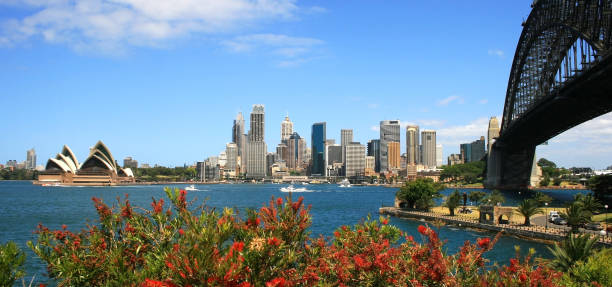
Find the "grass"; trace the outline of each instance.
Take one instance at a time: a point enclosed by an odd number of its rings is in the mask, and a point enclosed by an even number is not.
[[[612,213],[601,213],[603,214],[594,215],[591,219],[592,221],[597,222],[602,222],[606,221],[606,223],[612,223]],[[606,215],[607,217],[607,222],[606,219]]]

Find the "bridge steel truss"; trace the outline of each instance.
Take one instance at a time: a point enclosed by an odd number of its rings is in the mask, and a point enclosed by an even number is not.
[[[612,13],[612,0],[535,0],[532,5],[532,10],[528,18],[523,24],[523,30],[517,46],[509,78],[500,134],[489,155],[486,185],[492,187],[523,188],[528,186],[536,146],[578,124],[608,112],[612,111]]]

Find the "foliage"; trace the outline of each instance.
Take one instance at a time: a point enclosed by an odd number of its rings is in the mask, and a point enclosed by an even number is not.
[[[588,257],[586,261],[579,261],[575,263],[573,267],[569,269],[569,272],[565,273],[563,277],[563,285],[568,286],[612,286],[612,263],[612,248],[607,248],[594,253]]]
[[[578,228],[589,221],[592,215],[589,211],[585,209],[581,203],[577,201],[574,201],[565,208],[565,212],[560,212],[560,216],[567,221],[567,225],[571,227],[571,232],[576,233],[578,230]]]
[[[595,176],[590,178],[588,182],[589,189],[593,191],[595,197],[600,201],[605,204],[612,205],[612,175],[601,175],[599,176]]]
[[[590,234],[575,235],[571,234],[561,243],[554,244],[553,248],[547,247],[554,257],[549,263],[552,268],[564,272],[570,270],[577,262],[586,260],[593,252],[594,244],[600,239],[596,236],[591,238]]]
[[[170,182],[175,181],[184,181],[193,180],[197,178],[197,173],[195,168],[189,167],[177,167],[173,168],[165,167],[158,167],[146,168],[137,168],[133,170],[135,176],[137,180],[142,181],[151,181],[155,182],[162,181],[166,181]]]
[[[561,178],[557,177],[553,179],[553,185],[555,186],[559,186],[561,184],[562,180]]]
[[[408,207],[423,210],[428,210],[434,206],[434,199],[441,197],[440,192],[444,187],[442,184],[434,182],[432,179],[426,178],[418,178],[417,180],[411,181],[405,183],[396,194],[397,199],[406,201]]]
[[[492,206],[505,202],[505,198],[501,193],[499,190],[493,190],[493,191],[483,198],[482,202],[487,204],[488,205],[494,205]]]
[[[543,168],[546,167],[550,167],[555,168],[557,167],[555,163],[551,161],[544,158],[540,158],[537,163],[538,165],[539,166]]]
[[[0,244],[0,286],[12,286],[16,280],[22,278],[25,274],[24,270],[23,265],[25,261],[25,253],[18,248],[14,242],[9,241],[5,244]]]
[[[34,170],[20,169],[15,169],[11,171],[10,169],[6,168],[4,169],[0,169],[0,180],[33,180],[37,179],[38,175],[38,171]]]
[[[548,175],[544,175],[542,179],[539,184],[544,187],[548,186],[550,182],[550,179]]]
[[[549,196],[540,191],[534,192],[533,199],[537,201],[537,202],[540,207],[545,205],[545,203],[551,203],[553,199]]]
[[[523,201],[517,206],[516,212],[517,212],[522,215],[525,219],[524,224],[526,226],[530,226],[530,217],[533,217],[532,216],[543,212],[541,208],[539,206],[539,202],[534,199],[527,199]]]
[[[226,208],[220,213],[213,209],[202,208],[193,212],[185,199],[185,191],[165,190],[171,202],[171,208],[166,208],[163,200],[153,200],[152,208],[141,213],[131,207],[127,198],[111,208],[98,199],[94,199],[100,223],[76,234],[65,229],[53,231],[39,225],[37,244],[29,243],[32,249],[46,262],[50,275],[57,278],[60,286],[352,286],[558,286],[562,274],[543,266],[533,266],[528,256],[525,260],[511,259],[510,266],[487,266],[483,254],[493,247],[498,238],[480,238],[475,245],[467,240],[457,254],[446,254],[443,244],[434,230],[422,225],[417,228],[423,239],[420,243],[400,232],[398,228],[388,224],[388,218],[368,219],[352,227],[342,226],[336,230],[331,240],[309,238],[307,229],[310,224],[309,207],[305,208],[302,200],[274,198],[258,211],[250,210],[243,220],[232,210]],[[399,245],[399,237],[405,238]]]
[[[460,191],[456,190],[450,194],[446,199],[444,206],[448,208],[451,216],[454,216],[454,212],[456,208],[460,206],[462,198],[462,195],[458,192]]]
[[[595,198],[592,194],[583,194],[579,193],[575,195],[575,201],[583,207],[583,209],[591,213],[591,215],[599,212],[603,207],[599,200]]]
[[[474,191],[471,191],[468,196],[469,200],[475,203],[473,204],[475,205],[479,205],[480,202],[485,198],[487,194],[485,192],[478,190]]]
[[[486,165],[486,161],[478,161],[474,162],[470,162],[461,164],[443,166],[442,171],[440,175],[440,180],[449,180],[453,182],[461,181],[468,184],[478,183],[482,183],[484,177]]]

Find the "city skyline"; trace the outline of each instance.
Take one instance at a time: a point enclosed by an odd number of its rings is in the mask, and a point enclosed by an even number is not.
[[[39,5],[9,1],[0,4],[0,59],[4,64],[0,69],[0,99],[6,123],[0,130],[6,140],[0,142],[0,162],[23,159],[24,151],[34,146],[39,159],[51,157],[63,144],[69,143],[77,150],[87,150],[92,142],[101,140],[113,146],[116,154],[122,157],[131,156],[143,163],[178,166],[218,154],[229,140],[227,127],[238,112],[249,113],[252,103],[265,103],[268,119],[265,124],[266,136],[269,152],[279,141],[278,125],[288,112],[295,124],[294,130],[308,140],[312,123],[327,121],[327,137],[339,140],[340,129],[354,129],[354,140],[364,144],[377,137],[380,120],[397,119],[403,124],[418,124],[420,128],[438,130],[437,142],[443,146],[443,159],[458,151],[458,145],[487,135],[487,121],[492,116],[501,117],[509,72],[517,40],[522,29],[520,23],[529,13],[531,0],[494,3],[487,1],[472,2],[371,4],[359,2],[348,7],[337,1],[316,2],[278,1],[273,8],[262,12],[253,2],[245,2],[243,14],[250,20],[222,17],[218,26],[194,30],[179,30],[180,15],[170,15],[170,20],[159,19],[147,30],[129,30],[125,23],[108,23],[113,27],[99,27],[86,20],[93,15],[79,13],[72,2],[46,2]],[[547,158],[563,166],[587,166],[600,169],[609,165],[612,152],[606,147],[612,140],[611,115],[605,115],[550,140],[549,145],[538,147],[537,156]],[[103,19],[117,9],[126,9],[144,18],[143,11],[133,4],[97,12]],[[69,19],[45,19],[45,10],[68,11]],[[196,14],[191,27],[205,25],[212,15]],[[91,110],[101,99],[106,103],[105,116]],[[347,37],[348,26],[362,29],[359,37]],[[73,19],[80,24],[68,29],[59,24]],[[213,11],[213,15],[228,15],[225,6]],[[450,49],[442,41],[454,42],[458,49]],[[177,11],[188,11],[193,7],[177,6]],[[406,150],[402,133],[401,152]]]

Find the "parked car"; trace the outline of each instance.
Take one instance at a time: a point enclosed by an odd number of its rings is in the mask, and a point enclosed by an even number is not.
[[[554,222],[554,221],[556,218],[560,218],[560,216],[557,211],[550,211],[549,214],[548,219],[549,217],[549,222]]]
[[[598,231],[603,229],[603,228],[600,223],[596,222],[591,222],[584,225],[584,227],[585,229]]]
[[[552,223],[559,225],[567,225],[567,221],[564,219],[560,217],[558,217],[554,219]]]

